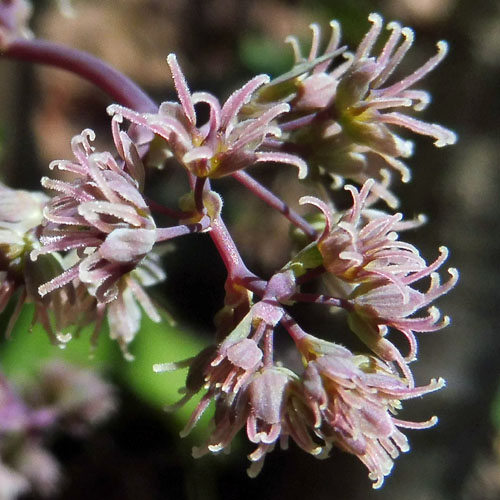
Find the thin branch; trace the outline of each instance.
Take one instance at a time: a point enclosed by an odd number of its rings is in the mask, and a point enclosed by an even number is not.
[[[231,175],[235,179],[250,190],[255,195],[267,204],[282,214],[293,224],[300,229],[313,241],[317,236],[315,229],[302,217],[278,197],[244,171],[237,171]]]
[[[94,84],[120,104],[131,108],[139,112],[157,112],[158,106],[139,86],[123,74],[96,57],[83,51],[63,46],[52,42],[36,39],[31,40],[19,39],[11,43],[1,56],[14,59],[49,65],[74,73]]]

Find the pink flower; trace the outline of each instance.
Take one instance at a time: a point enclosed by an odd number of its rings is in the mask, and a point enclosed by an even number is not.
[[[354,355],[344,348],[333,344],[321,347],[323,352],[315,351],[314,340],[305,339],[302,346],[305,358],[306,368],[303,377],[303,396],[314,416],[314,424],[311,431],[322,444],[323,454],[328,453],[333,445],[357,456],[369,470],[369,476],[374,482],[373,488],[381,488],[385,476],[391,472],[394,460],[401,453],[409,450],[408,440],[399,428],[422,429],[433,426],[437,421],[436,416],[424,423],[417,423],[400,420],[394,416],[401,407],[401,401],[418,397],[434,391],[444,386],[443,379],[433,380],[425,387],[409,387],[406,380],[401,379],[387,364],[370,356]]]
[[[322,257],[324,266],[329,273],[349,283],[379,282],[384,283],[390,282],[399,287],[402,294],[407,291],[402,279],[410,274],[426,269],[426,265],[417,248],[408,243],[398,240],[397,230],[420,226],[423,220],[402,222],[402,214],[398,213],[393,215],[377,211],[375,218],[372,211],[367,211],[367,204],[374,181],[369,179],[359,192],[354,186],[349,185],[344,188],[352,193],[353,206],[343,214],[336,223],[334,219],[339,217],[321,200],[311,197],[303,197],[299,202],[313,204],[324,213],[326,224],[322,234],[318,240],[318,249]]]
[[[60,193],[53,198],[44,211],[45,221],[41,239],[42,247],[32,252],[32,257],[35,261],[39,255],[77,249],[77,262],[62,273],[39,288],[39,292],[42,296],[77,279],[84,283],[91,295],[95,296],[99,303],[108,303],[116,299],[119,292],[118,283],[121,277],[132,271],[152,249],[156,239],[156,227],[148,206],[140,193],[140,182],[143,177],[143,167],[134,145],[126,135],[118,130],[118,122],[114,119],[112,124],[115,143],[122,162],[118,163],[111,154],[95,152],[89,141],[94,139],[94,133],[88,129],[73,139],[72,144],[76,162],[60,161],[52,163],[51,167],[74,174],[75,178],[71,182],[51,179],[44,176],[42,183],[45,187]]]
[[[410,351],[406,358],[409,362],[416,358],[417,343],[415,337],[415,332],[431,332],[443,328],[449,324],[448,316],[441,318],[439,310],[434,306],[430,307],[426,316],[413,316],[418,312],[452,289],[458,281],[458,271],[453,268],[448,269],[451,278],[445,283],[441,285],[439,275],[436,271],[446,259],[448,253],[446,247],[440,247],[441,254],[434,262],[418,272],[414,272],[403,278],[398,285],[392,283],[377,285],[368,283],[358,286],[351,294],[350,299],[354,307],[349,314],[349,323],[354,332],[371,348],[385,359],[389,361],[401,362],[395,358],[395,351],[393,346],[382,338],[388,333],[389,326],[403,333],[410,343]],[[421,292],[409,286],[425,277],[430,277],[430,286],[426,292]],[[399,285],[404,285],[403,293]]]
[[[447,45],[444,41],[437,42],[438,53],[409,75],[394,83],[386,84],[412,45],[414,37],[413,31],[394,22],[388,23],[387,28],[391,32],[378,56],[371,55],[380,35],[384,20],[377,14],[370,14],[369,18],[372,26],[359,45],[355,53],[345,52],[345,62],[335,65],[330,62],[344,49],[338,49],[341,31],[337,22],[331,22],[332,34],[323,55],[320,55],[320,29],[312,24],[313,38],[309,54],[306,59],[301,53],[297,40],[293,37],[288,39],[294,47],[296,67],[259,90],[259,100],[265,101],[268,96],[278,95],[290,103],[292,120],[281,124],[282,130],[287,133],[286,138],[309,164],[310,173],[314,173],[320,168],[325,169],[339,185],[347,178],[361,184],[371,177],[377,181],[372,191],[392,206],[397,206],[398,200],[389,190],[390,170],[397,170],[405,183],[410,179],[410,171],[402,160],[412,155],[413,149],[412,143],[401,138],[392,130],[392,126],[405,128],[415,133],[432,137],[439,148],[456,142],[456,134],[439,125],[425,122],[407,114],[406,110],[422,111],[430,101],[429,93],[411,88],[438,65],[446,55]]]
[[[130,359],[127,347],[139,330],[142,315],[139,304],[153,321],[158,322],[162,319],[142,287],[154,285],[164,279],[165,275],[153,250],[159,234],[149,208],[141,193],[144,176],[144,168],[135,146],[125,132],[119,130],[119,119],[112,119],[112,131],[118,155],[118,161],[110,152],[96,152],[90,141],[94,139],[94,133],[88,129],[72,139],[72,147],[76,161],[60,161],[52,163],[51,167],[73,174],[71,181],[42,178],[42,185],[59,193],[44,207],[44,219],[40,239],[42,246],[32,250],[29,267],[37,277],[31,280],[29,289],[45,302],[49,302],[56,292],[61,297],[56,308],[56,325],[74,324],[78,328],[95,321],[92,342],[96,342],[105,314],[110,327],[110,336],[118,341],[126,357]],[[48,279],[41,271],[47,268],[47,259],[55,259],[59,265],[50,265],[52,276]],[[35,318],[47,327],[50,322],[47,312],[41,311]],[[66,256],[62,259],[58,254],[64,252]]]
[[[167,149],[188,171],[199,177],[218,178],[260,162],[274,162],[291,164],[299,168],[299,178],[304,178],[308,170],[304,161],[292,154],[267,151],[261,147],[266,138],[278,138],[281,134],[280,128],[275,124],[276,118],[289,111],[289,105],[285,103],[277,104],[267,109],[255,118],[243,120],[239,117],[239,112],[255,91],[270,80],[266,75],[257,76],[231,95],[222,107],[216,97],[206,92],[198,92],[191,94],[175,56],[171,54],[167,58],[180,102],[163,102],[157,114],[141,114],[114,104],[107,109],[110,114],[120,116],[146,128],[165,140]],[[195,106],[202,103],[209,107],[209,118],[207,123],[199,126]]]
[[[414,332],[426,332],[438,330],[448,324],[447,316],[441,320],[438,309],[432,306],[425,317],[414,316],[418,311],[427,306],[454,287],[458,279],[458,272],[451,267],[448,271],[451,277],[446,283],[441,284],[437,271],[449,255],[446,247],[440,247],[440,256],[428,266],[415,246],[398,240],[397,230],[415,226],[418,222],[403,222],[401,214],[390,215],[379,212],[373,218],[373,212],[365,213],[365,205],[374,181],[367,181],[359,193],[353,186],[346,186],[353,196],[353,207],[341,216],[336,224],[331,209],[318,199],[310,197],[302,198],[301,203],[310,203],[321,209],[326,219],[325,228],[317,243],[325,268],[340,284],[335,286],[337,291],[343,290],[350,304],[349,323],[354,332],[375,352],[387,361],[396,361],[411,379],[406,363],[392,344],[383,338],[391,326],[403,333],[409,341],[410,351],[406,358],[408,362],[415,359],[417,346]],[[423,293],[410,286],[428,276],[432,281],[427,292]]]

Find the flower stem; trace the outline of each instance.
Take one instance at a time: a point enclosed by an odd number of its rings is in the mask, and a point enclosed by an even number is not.
[[[312,241],[316,238],[317,234],[314,228],[303,218],[278,197],[244,171],[237,171],[232,174],[232,177],[250,190],[255,195],[267,204],[282,214],[293,224],[304,232]]]
[[[199,214],[204,214],[204,207],[203,194],[206,182],[206,178],[197,177],[195,182],[194,193],[194,197],[195,205],[196,209]]]
[[[9,45],[2,55],[9,58],[54,66],[68,71],[78,75],[92,83],[113,98],[116,102],[140,112],[156,112],[158,108],[157,104],[138,86],[131,80],[123,74],[96,57],[83,51],[67,47],[48,41],[36,39],[31,40],[23,39],[17,39]]]
[[[165,241],[181,236],[189,234],[198,233],[205,231],[210,227],[210,221],[209,217],[205,216],[199,223],[183,225],[175,226],[174,227],[160,228],[156,229],[156,243],[160,242]]]

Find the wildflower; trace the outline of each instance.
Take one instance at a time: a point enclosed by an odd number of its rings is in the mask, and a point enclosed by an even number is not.
[[[399,428],[423,429],[433,426],[437,421],[436,416],[425,422],[417,423],[398,419],[394,415],[402,408],[401,401],[418,397],[434,391],[444,386],[443,379],[433,380],[425,387],[409,387],[406,380],[402,379],[385,363],[371,356],[355,355],[343,347],[324,342],[318,345],[310,335],[302,340],[300,347],[307,367],[302,378],[303,386],[303,395],[314,415],[314,425],[312,432],[323,444],[323,453],[327,453],[331,447],[335,446],[358,457],[369,470],[369,476],[374,482],[373,487],[378,488],[382,486],[384,479],[392,470],[393,462],[401,452],[407,452],[409,449],[408,440]]]
[[[333,212],[322,202],[312,197],[303,198],[302,202],[309,202],[321,209],[326,218],[325,230],[318,240],[317,247],[322,257],[325,269],[345,286],[337,286],[337,291],[344,289],[352,308],[349,314],[350,326],[369,347],[388,361],[397,361],[408,376],[407,368],[392,344],[383,339],[391,326],[403,333],[409,341],[410,349],[407,360],[416,359],[416,340],[413,333],[434,331],[448,325],[447,316],[440,321],[439,311],[433,306],[426,317],[412,317],[418,311],[449,291],[457,283],[458,275],[456,269],[448,269],[451,278],[446,284],[440,284],[439,276],[436,272],[446,259],[448,254],[446,247],[440,247],[440,257],[428,266],[415,246],[398,240],[397,229],[418,226],[418,222],[402,222],[401,214],[391,215],[380,213],[374,218],[366,220],[364,210],[373,182],[368,180],[359,192],[352,186],[346,186],[353,196],[353,205],[335,225]],[[430,276],[431,284],[427,292],[423,293],[415,289],[410,285]]]
[[[70,338],[62,332],[66,327],[78,318],[74,310],[73,290],[62,290],[48,299],[42,299],[38,292],[38,286],[58,272],[62,270],[58,255],[44,256],[42,265],[34,266],[29,257],[30,252],[40,247],[37,235],[38,230],[43,218],[43,210],[48,201],[48,197],[42,193],[12,189],[0,184],[0,313],[4,310],[14,293],[19,291],[16,305],[6,330],[6,335],[9,335],[24,304],[28,302],[35,304],[33,322],[40,322],[47,332],[53,343],[61,345]]]
[[[351,293],[350,299],[353,305],[353,309],[349,314],[349,323],[354,332],[374,350],[387,360],[394,361],[394,349],[381,339],[387,334],[389,326],[404,334],[410,345],[410,352],[405,358],[410,361],[416,358],[416,345],[415,332],[432,332],[443,328],[449,324],[448,316],[442,318],[438,309],[434,306],[429,308],[426,316],[413,316],[417,312],[426,307],[454,287],[458,279],[458,271],[453,268],[448,269],[451,278],[445,283],[441,285],[439,275],[436,271],[447,258],[448,253],[445,247],[440,247],[441,254],[434,262],[420,271],[412,273],[401,279],[401,283],[405,288],[402,294],[400,287],[392,283],[377,286],[368,282],[359,286]],[[409,286],[426,277],[430,277],[430,286],[426,292],[421,292]]]
[[[242,107],[257,89],[270,80],[266,75],[257,76],[231,95],[222,107],[216,97],[206,92],[191,93],[174,54],[170,54],[167,59],[172,75],[180,103],[170,102],[163,102],[157,114],[141,114],[114,104],[107,109],[110,114],[123,117],[134,123],[142,126],[164,139],[169,152],[190,172],[198,177],[218,178],[248,167],[258,162],[271,162],[286,163],[298,167],[300,179],[306,176],[307,170],[306,163],[295,155],[281,152],[267,151],[262,146],[267,138],[278,138],[281,134],[280,128],[274,123],[279,116],[288,112],[289,104],[279,103],[266,110],[256,118],[241,120],[239,114]],[[199,126],[195,106],[202,103],[209,107],[209,122]]]
[[[285,436],[284,416],[287,411],[287,405],[289,389],[297,377],[293,372],[281,367],[274,366],[263,370],[256,374],[248,386],[249,408],[246,420],[246,430],[249,441],[258,445],[256,450],[249,455],[252,464],[248,471],[249,477],[256,477],[262,468],[266,454],[273,450],[279,437],[282,441]]]
[[[385,113],[381,110],[410,107],[420,112],[431,101],[428,93],[410,88],[436,67],[446,55],[447,45],[444,41],[437,42],[438,53],[411,74],[398,82],[386,87],[382,87],[409,50],[413,42],[414,35],[411,29],[402,27],[393,21],[386,26],[392,32],[377,58],[370,55],[382,29],[383,20],[377,13],[369,16],[372,27],[360,43],[349,68],[339,81],[335,103],[336,110],[339,114],[339,123],[355,141],[368,147],[382,156],[392,166],[399,168],[400,164],[393,159],[401,156],[405,157],[411,154],[410,145],[388,130],[385,124],[391,124],[407,128],[416,133],[433,137],[437,147],[453,144],[456,140],[455,134],[439,125],[431,124],[394,112]]]
[[[124,132],[118,133],[118,123],[113,119],[113,129],[116,147],[123,163],[122,167],[110,153],[96,153],[89,141],[96,137],[88,128],[72,140],[72,147],[76,162],[64,161],[53,162],[50,167],[75,174],[75,179],[70,182],[46,178],[42,178],[42,186],[60,193],[53,198],[44,210],[45,221],[41,239],[43,246],[31,253],[35,261],[39,255],[77,249],[77,262],[62,273],[39,288],[41,297],[79,278],[99,303],[108,303],[117,298],[119,292],[118,283],[121,277],[133,270],[152,249],[156,239],[156,227],[148,206],[139,190],[139,180],[143,178],[143,167],[134,145],[129,141],[125,142]]]
[[[262,339],[267,338],[281,318],[281,311],[279,307],[262,301],[256,304],[220,344],[206,349],[193,358],[180,362],[155,365],[154,370],[158,372],[169,371],[188,366],[189,370],[186,382],[185,394],[178,403],[169,408],[173,410],[184,404],[195,394],[203,388],[205,392],[180,436],[185,436],[190,432],[210,403],[215,400],[214,429],[204,446],[193,449],[193,455],[198,457],[210,452],[217,452],[228,448],[235,435],[246,425],[249,439],[260,446],[249,458],[255,463],[249,470],[249,475],[256,475],[266,453],[272,449],[273,445],[280,433],[280,397],[284,392],[285,378],[278,369],[276,373],[267,348],[263,351],[259,345]]]
[[[324,214],[326,223],[322,234],[318,240],[318,249],[322,257],[325,270],[348,283],[379,282],[391,282],[400,288],[402,294],[406,291],[401,279],[410,274],[424,269],[426,265],[417,248],[408,243],[399,241],[397,231],[401,228],[406,229],[419,226],[423,220],[403,222],[401,213],[391,215],[381,212],[370,218],[371,213],[367,211],[367,204],[374,181],[369,179],[362,187],[360,191],[350,184],[344,188],[351,193],[353,200],[352,208],[344,213],[336,223],[335,220],[336,214],[322,201],[312,197],[305,197],[300,200],[301,203],[309,203],[318,207]]]
[[[442,126],[425,122],[396,110],[412,108],[415,112],[423,110],[431,100],[427,92],[411,88],[436,67],[446,55],[448,45],[443,41],[437,42],[438,53],[408,76],[395,83],[384,86],[411,47],[414,38],[413,31],[394,22],[386,26],[391,32],[378,57],[371,54],[381,32],[384,20],[377,14],[371,14],[369,18],[372,26],[359,45],[355,53],[344,52],[345,61],[329,69],[335,56],[339,53],[340,29],[338,23],[331,22],[332,34],[324,52],[320,55],[320,31],[318,25],[312,25],[313,37],[311,48],[307,58],[302,55],[298,42],[293,36],[288,38],[294,49],[296,65],[292,71],[272,81],[259,92],[260,100],[272,99],[283,86],[288,92],[280,96],[290,103],[292,120],[281,123],[281,128],[286,134],[285,140],[307,161],[313,178],[323,169],[332,176],[337,184],[342,184],[346,178],[362,184],[371,177],[377,181],[372,191],[394,208],[399,200],[388,190],[391,169],[400,172],[403,182],[410,180],[410,171],[401,159],[411,156],[413,149],[411,142],[403,139],[391,130],[391,126],[403,127],[415,133],[432,137],[438,147],[453,144],[456,140],[455,134]]]
[[[252,338],[248,338],[254,329],[253,323],[255,319],[251,310],[230,334],[217,346],[212,346],[204,350],[194,358],[175,363],[168,363],[155,365],[154,370],[158,372],[169,371],[188,366],[190,367],[186,383],[185,396],[176,404],[170,408],[175,409],[186,403],[195,394],[203,388],[207,391],[197,406],[184,430],[181,432],[181,436],[187,436],[208,406],[212,399],[217,400],[225,395],[237,395],[262,365],[263,354],[258,344],[265,330],[265,324],[261,321]]]
[[[73,316],[73,323],[80,327],[95,321],[93,343],[97,340],[103,319],[107,314],[111,337],[117,339],[126,357],[130,358],[127,347],[139,329],[141,316],[140,304],[153,321],[159,322],[161,317],[142,287],[153,285],[166,278],[157,257],[152,251],[156,241],[171,233],[170,228],[157,230],[148,206],[141,193],[144,180],[144,169],[136,148],[125,132],[119,131],[119,119],[112,119],[112,130],[119,161],[107,152],[96,152],[89,142],[95,138],[94,133],[88,129],[72,139],[72,148],[76,161],[56,161],[50,167],[73,174],[73,180],[65,181],[43,177],[42,185],[59,193],[44,208],[44,219],[40,239],[42,245],[31,252],[33,270],[42,269],[41,259],[67,251],[55,276],[48,280],[36,280],[38,294],[42,300],[68,288],[69,297],[59,309],[64,313],[70,306]]]

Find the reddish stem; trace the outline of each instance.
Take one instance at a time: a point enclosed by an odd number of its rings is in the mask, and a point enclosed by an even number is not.
[[[293,224],[300,229],[312,240],[316,239],[317,235],[315,230],[307,221],[291,208],[287,204],[244,171],[237,171],[232,174],[232,177],[242,184],[258,197],[272,208],[273,208],[282,214]]]
[[[78,75],[94,84],[118,102],[139,112],[157,112],[158,106],[143,90],[127,77],[98,58],[85,52],[76,49],[63,46],[52,42],[36,39],[31,40],[23,39],[17,39],[11,43],[2,55],[9,58],[54,66]]]

